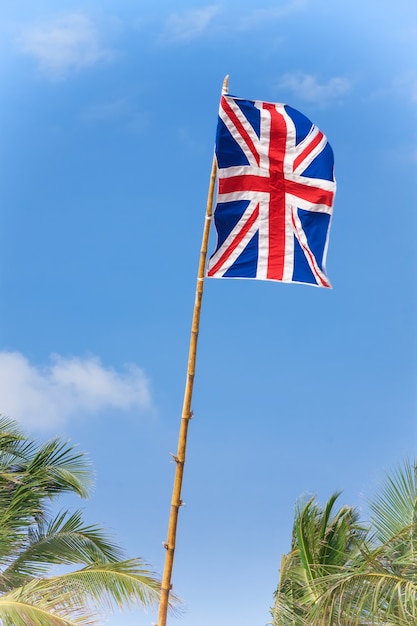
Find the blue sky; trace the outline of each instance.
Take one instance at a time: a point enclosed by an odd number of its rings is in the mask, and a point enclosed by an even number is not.
[[[366,497],[375,490],[385,471],[416,455],[416,205],[417,7],[414,0],[385,1],[307,0],[214,3],[95,0],[17,1],[2,8],[0,54],[2,140],[0,150],[1,229],[0,408],[40,439],[60,434],[88,451],[96,470],[96,493],[84,506],[87,519],[106,525],[130,556],[141,556],[162,573],[174,466],[168,453],[176,451],[186,369],[195,283],[215,133],[219,95],[224,75],[230,74],[230,92],[241,97],[287,103],[303,112],[325,132],[334,150],[338,188],[327,261],[332,290],[258,281],[206,280],[193,405],[195,415],[190,428],[173,582],[186,607],[182,617],[169,620],[187,625],[267,624],[282,553],[289,550],[294,504],[301,494],[316,494],[323,503],[333,491],[342,490],[341,501],[366,509]],[[106,617],[108,626],[142,626],[156,621],[156,614],[139,611]]]

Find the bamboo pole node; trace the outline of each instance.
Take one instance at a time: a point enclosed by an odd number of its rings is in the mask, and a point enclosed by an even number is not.
[[[167,549],[168,551],[169,547],[168,543],[167,543],[163,541],[162,544],[166,551]]]
[[[172,460],[176,463],[180,463],[179,457],[172,453],[169,453],[172,458]]]

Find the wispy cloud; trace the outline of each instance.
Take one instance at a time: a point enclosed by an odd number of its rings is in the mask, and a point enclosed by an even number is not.
[[[349,79],[342,77],[334,77],[325,82],[320,82],[314,75],[300,73],[294,74],[286,74],[281,77],[277,84],[277,88],[288,90],[301,100],[318,104],[324,105],[333,100],[336,100],[350,92],[352,84]]]
[[[177,136],[179,141],[189,153],[193,153],[195,154],[203,152],[205,148],[204,142],[200,139],[199,139],[197,134],[191,130],[185,127],[180,127],[177,132]]]
[[[74,12],[49,21],[28,26],[24,29],[17,41],[18,46],[22,52],[34,58],[40,71],[53,80],[62,80],[72,71],[90,67],[100,62],[108,60],[114,57],[115,52],[107,48],[102,42],[98,29],[87,15],[81,12]]]
[[[105,121],[111,119],[125,117],[131,113],[131,104],[127,97],[122,97],[114,100],[89,105],[84,112],[82,117],[86,121]]]
[[[417,75],[415,69],[409,70],[405,68],[401,68],[398,72],[392,85],[387,84],[387,94],[390,98],[389,94],[396,93],[403,99],[412,103],[417,102]]]
[[[235,23],[238,28],[243,29],[251,29],[267,22],[272,22],[283,18],[301,10],[307,5],[307,0],[290,0],[289,2],[273,7],[255,9],[249,13],[239,18]]]
[[[195,9],[173,14],[168,18],[165,26],[165,30],[159,38],[160,42],[176,42],[187,43],[197,38],[207,31],[214,18],[220,11],[219,5],[210,5],[199,9]]]
[[[126,97],[122,97],[110,101],[97,103],[89,105],[83,112],[81,116],[82,121],[88,123],[97,123],[118,120],[123,127],[130,131],[139,133],[144,131],[149,127],[150,121],[150,114],[144,111],[140,111],[130,99]]]
[[[106,409],[121,411],[135,410],[146,411],[151,410],[151,398],[148,381],[142,369],[133,364],[128,364],[120,371],[104,366],[97,357],[79,357],[65,358],[58,355],[52,355],[49,364],[44,366],[32,364],[22,353],[2,351],[0,355],[0,412],[20,421],[24,425],[41,429],[53,428],[66,422],[71,418],[95,414]]]

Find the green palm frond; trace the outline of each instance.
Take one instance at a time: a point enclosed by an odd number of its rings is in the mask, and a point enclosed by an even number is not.
[[[18,588],[7,594],[0,596],[0,623],[4,626],[89,626],[97,623],[94,615],[89,611],[80,612],[79,608],[67,602],[68,594],[62,591],[60,598],[43,592],[42,588],[37,587],[37,583],[33,583],[22,588]]]
[[[116,607],[120,608],[136,604],[144,606],[156,606],[159,600],[160,590],[160,582],[156,576],[141,559],[131,559],[124,561],[97,565],[59,576],[33,581],[0,597],[0,623],[6,626],[76,626],[96,624],[100,611],[107,612]],[[171,599],[171,607],[177,603],[174,595]]]
[[[0,415],[0,450],[3,452],[15,453],[16,445],[27,441],[27,437],[23,433],[16,421],[4,415]]]
[[[348,566],[360,552],[366,529],[358,523],[358,512],[351,507],[345,506],[335,512],[335,505],[340,494],[335,492],[330,498],[324,508],[320,507],[315,498],[298,503],[294,520],[292,550],[282,561],[278,588],[275,595],[275,603],[272,612],[274,626],[304,626],[308,623],[308,616],[311,609],[320,603],[323,592],[327,589],[328,579]]]
[[[311,590],[311,586],[304,568],[301,564],[298,551],[294,549],[287,555],[283,555],[281,559],[280,578],[278,587],[274,595],[274,606],[272,610],[273,620],[274,626],[305,626],[305,619],[306,611],[303,600],[310,604],[315,602],[316,598]]]
[[[11,555],[18,555],[27,548],[27,536],[30,528],[44,522],[45,518],[47,501],[65,492],[74,492],[81,496],[88,496],[91,480],[91,470],[84,454],[74,452],[73,447],[56,439],[39,447],[33,442],[23,439],[17,430],[10,429],[10,421],[2,419],[0,425],[8,428],[7,433],[0,431],[0,462],[2,472],[0,476],[0,565],[8,567]],[[13,451],[17,454],[11,455],[11,449],[15,444],[19,447]],[[6,453],[1,446],[2,442],[5,446]]]
[[[50,502],[63,493],[73,493],[86,498],[91,490],[91,467],[84,454],[76,451],[74,447],[58,438],[40,445],[24,436],[15,422],[0,416],[0,626],[85,626],[96,623],[100,611],[136,604],[149,607],[159,602],[160,580],[140,559],[123,560],[122,551],[99,526],[84,524],[81,511],[71,513],[63,511],[50,520],[49,510]],[[47,577],[52,565],[79,568],[59,576]],[[171,596],[172,607],[176,604],[176,596]]]
[[[273,626],[404,626],[417,625],[417,472],[415,463],[405,462],[403,466],[387,476],[382,489],[369,505],[373,516],[369,524],[360,524],[356,510],[343,506],[338,512],[332,513],[337,494],[331,498],[322,511],[312,499],[297,512],[294,525],[302,525],[293,535],[296,539],[291,552],[284,561],[273,611]]]
[[[33,457],[26,470],[27,477],[32,479],[27,482],[34,482],[44,495],[52,497],[56,494],[61,494],[67,492],[72,492],[84,498],[88,497],[92,485],[91,468],[84,453],[76,452],[74,447],[56,438],[42,445]]]
[[[312,498],[297,513],[294,525],[294,532],[296,539],[300,559],[305,571],[308,580],[312,580],[314,575],[311,569],[311,564],[314,563],[314,546],[311,541],[317,526],[317,508],[314,497]]]
[[[379,540],[383,543],[388,541],[395,535],[403,531],[404,527],[411,527],[417,523],[417,472],[415,463],[406,460],[402,466],[397,468],[390,474],[386,476],[385,482],[381,490],[370,503],[370,508],[373,514],[372,525],[376,532]],[[415,537],[415,534],[408,537]]]
[[[73,492],[82,497],[87,497],[91,486],[91,470],[84,454],[80,453],[74,453],[74,448],[56,439],[43,445],[38,449],[30,449],[31,457],[19,460],[19,463],[9,465],[7,473],[9,479],[0,482],[0,527],[20,527],[42,517],[45,506],[45,499],[68,492]],[[0,448],[0,458],[3,453]]]
[[[87,526],[83,523],[81,510],[70,514],[66,512],[60,513],[46,526],[40,524],[28,532],[28,541],[26,546],[22,546],[20,554],[0,575],[0,592],[21,585],[33,578],[46,574],[50,571],[52,564],[69,565],[89,565],[97,563],[114,562],[122,559],[123,554],[120,548],[112,542],[99,526]]]
[[[125,561],[97,564],[67,574],[42,581],[45,591],[46,587],[52,595],[63,589],[67,591],[74,591],[69,595],[77,597],[77,602],[87,603],[93,601],[94,605],[104,610],[108,610],[115,606],[120,608],[134,604],[140,604],[144,606],[154,606],[158,603],[160,594],[160,582],[154,572],[148,569],[147,565],[139,559],[130,559]],[[175,605],[175,596],[172,601]]]
[[[82,518],[82,511],[71,512],[65,511],[57,515],[46,528],[38,527],[31,540],[37,544],[34,551],[38,552],[41,545],[46,551],[49,559],[54,556],[59,559],[56,563],[76,563],[89,564],[99,562],[115,562],[121,560],[123,556],[123,552],[107,535],[98,525],[85,525]]]
[[[417,587],[417,582],[408,580],[387,572],[358,572],[347,573],[343,572],[325,578],[326,590],[320,598],[320,602],[312,607],[308,616],[308,623],[312,626],[332,626],[337,623],[346,626],[389,626],[409,626],[416,623],[417,617],[417,605],[416,601]]]

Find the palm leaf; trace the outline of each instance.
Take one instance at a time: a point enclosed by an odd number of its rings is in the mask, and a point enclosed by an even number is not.
[[[114,562],[122,559],[122,552],[118,546],[114,544],[98,526],[88,526],[84,525],[81,512],[77,511],[71,514],[67,512],[60,513],[44,528],[43,523],[29,530],[27,545],[22,547],[19,556],[0,575],[0,590],[5,591],[14,587],[19,587],[33,578],[46,574],[51,568],[52,564],[67,565],[89,565],[99,562]]]
[[[314,573],[310,566],[314,563],[313,552],[313,547],[311,544],[311,539],[313,535],[312,529],[316,527],[317,510],[314,497],[297,512],[294,527],[300,559],[306,573],[308,581],[314,579]]]
[[[71,514],[65,511],[49,520],[48,506],[58,495],[69,492],[87,498],[91,487],[91,468],[84,454],[76,451],[73,446],[57,438],[41,445],[26,438],[13,420],[0,416],[0,622],[1,626],[84,626],[95,624],[100,611],[133,604],[151,606],[159,600],[160,580],[140,559],[122,560],[122,552],[99,527],[84,524],[80,510]],[[59,576],[45,577],[52,565],[85,567]],[[175,605],[176,599],[171,596],[171,602]]]
[[[329,576],[320,583],[325,583],[326,590],[320,598],[320,602],[313,606],[308,616],[308,623],[312,626],[332,626],[337,623],[346,626],[382,625],[409,626],[417,621],[417,607],[416,602],[417,582],[412,582],[388,572],[358,572],[348,574],[341,572],[333,576]]]
[[[390,474],[386,476],[385,482],[380,492],[370,503],[370,508],[373,513],[372,524],[376,532],[378,538],[382,543],[386,542],[399,533],[406,527],[410,527],[417,522],[417,474],[415,464],[406,460],[403,467],[399,467]],[[411,534],[409,538],[414,537]]]
[[[114,606],[121,607],[136,604],[147,606],[154,606],[158,603],[160,594],[160,582],[157,576],[150,570],[144,562],[139,559],[131,559],[122,561],[92,565],[65,575],[44,580],[42,584],[47,584],[49,589],[58,591],[63,588],[68,591],[72,588],[76,593],[77,601],[88,602],[93,601],[95,606],[107,610]],[[175,595],[172,600],[175,605]]]
[[[26,469],[27,476],[31,478],[36,484],[41,493],[50,497],[67,492],[73,492],[84,498],[88,497],[92,483],[90,466],[84,453],[74,451],[74,447],[56,438],[42,445],[36,453]]]
[[[63,589],[59,598],[55,595],[43,592],[42,586],[36,581],[0,596],[0,623],[4,626],[87,626],[95,624],[94,616],[89,612],[80,613],[79,608],[68,602],[69,598],[68,594]]]

